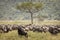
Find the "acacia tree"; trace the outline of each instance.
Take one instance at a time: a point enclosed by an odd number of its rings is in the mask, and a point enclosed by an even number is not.
[[[16,5],[18,6],[16,6],[18,10],[28,13],[32,14],[31,15],[31,24],[33,24],[33,13],[39,12],[42,8],[42,3],[38,2],[23,2],[18,4]]]

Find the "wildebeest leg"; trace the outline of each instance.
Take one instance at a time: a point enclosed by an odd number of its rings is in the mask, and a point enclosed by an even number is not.
[[[28,34],[27,34],[24,36],[28,38]]]

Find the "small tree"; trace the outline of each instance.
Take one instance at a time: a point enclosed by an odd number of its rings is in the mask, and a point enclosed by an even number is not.
[[[31,24],[33,24],[33,13],[39,12],[42,8],[42,3],[38,2],[37,3],[35,2],[25,2],[21,3],[17,5],[17,9],[20,9],[18,10],[28,13],[32,14],[31,15]]]

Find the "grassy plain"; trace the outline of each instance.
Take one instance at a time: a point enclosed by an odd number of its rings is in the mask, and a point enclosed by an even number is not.
[[[17,30],[13,31],[12,31],[8,33],[4,33],[0,34],[0,40],[60,40],[60,33],[57,35],[51,35],[49,32],[45,33],[41,33],[29,31],[28,34],[29,37],[27,38],[23,36],[19,36],[17,32]]]
[[[28,34],[29,37],[27,38],[23,36],[19,36],[17,32],[17,30],[14,31],[13,31],[6,33],[0,33],[0,40],[60,40],[60,33],[57,35],[52,35],[48,32],[46,33],[42,33],[29,31]],[[24,25],[32,23],[29,21],[23,20],[25,21],[0,21],[0,24],[19,24]],[[34,24],[43,25],[60,25],[60,21],[43,21],[37,22],[39,21],[34,21]]]
[[[60,21],[51,20],[41,21],[34,20],[34,24],[41,25],[60,25]],[[32,22],[29,20],[23,20],[13,21],[9,20],[11,21],[0,21],[0,24],[22,24],[23,25],[30,24]]]

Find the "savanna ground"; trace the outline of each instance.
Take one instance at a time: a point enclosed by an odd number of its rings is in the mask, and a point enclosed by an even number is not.
[[[37,32],[35,32],[29,31],[28,33],[28,37],[29,35],[28,39],[27,38],[23,36],[19,36],[17,32],[17,30],[12,31],[7,33],[0,33],[0,40],[55,40],[60,40],[60,33],[57,34],[59,35],[53,35],[48,32],[46,33],[42,32],[44,33]],[[45,24],[50,25],[60,25],[60,21],[50,21],[38,22],[38,24],[35,20],[34,24],[45,25]],[[31,22],[29,21],[19,21],[21,22],[17,21],[13,21],[15,22],[10,21],[9,23],[9,21],[5,22],[4,21],[2,22],[1,20],[0,24],[23,24],[21,25],[29,24]]]

